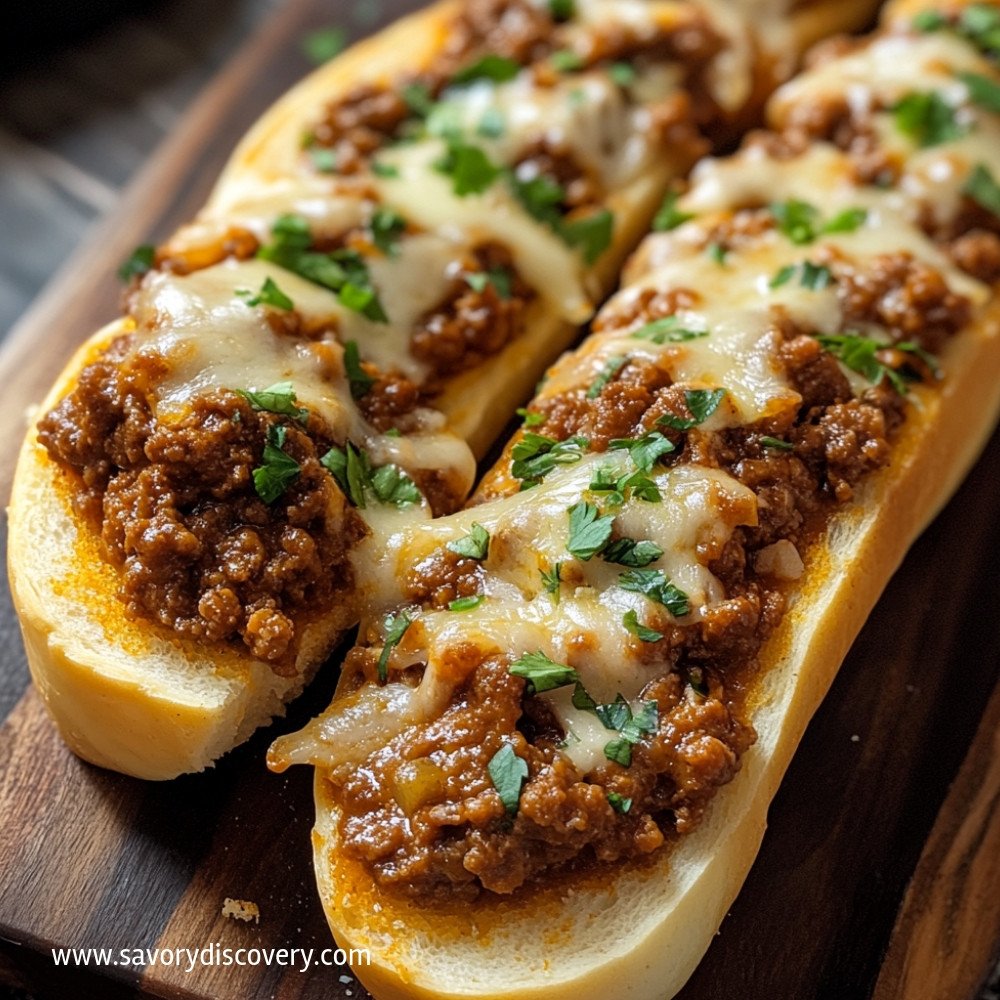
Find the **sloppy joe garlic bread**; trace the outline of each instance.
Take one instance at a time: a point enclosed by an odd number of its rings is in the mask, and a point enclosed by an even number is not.
[[[327,917],[340,944],[372,949],[375,964],[355,970],[376,996],[666,997],[680,988],[700,959],[753,861],[777,783],[851,642],[909,544],[956,487],[994,425],[1000,403],[1000,51],[1000,8],[990,4],[890,6],[883,30],[863,41],[829,47],[769,102],[770,131],[751,135],[733,157],[699,163],[664,228],[644,241],[582,346],[552,366],[510,444],[467,510],[415,528],[390,516],[356,549],[356,577],[367,602],[358,647],[348,654],[337,698],[326,714],[272,747],[271,766],[316,765],[315,866]]]
[[[418,521],[459,507],[472,485],[476,462],[541,372],[610,288],[621,261],[660,205],[665,188],[706,146],[753,112],[812,29],[750,4],[615,0],[445,2],[407,19],[317,71],[267,113],[237,150],[203,212],[158,249],[142,249],[125,268],[131,279],[124,318],[98,333],[71,362],[24,443],[12,495],[10,574],[34,680],[69,745],[87,760],[143,777],[164,778],[204,767],[281,709],[359,615],[352,552],[388,510]],[[831,4],[829,29],[858,20],[867,3]]]

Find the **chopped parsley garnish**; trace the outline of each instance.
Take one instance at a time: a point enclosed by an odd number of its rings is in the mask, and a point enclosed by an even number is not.
[[[627,567],[640,568],[647,566],[663,555],[663,550],[655,542],[648,540],[636,540],[628,538],[621,538],[609,543],[603,550],[601,556],[605,561]]]
[[[784,202],[778,202],[770,204],[770,210],[775,218],[780,232],[796,245],[804,245],[815,241],[819,236],[828,234],[853,232],[863,224],[867,218],[867,211],[862,208],[849,208],[837,214],[825,222],[821,221],[818,209],[809,203],[795,199]]]
[[[331,148],[316,145],[312,145],[306,150],[310,160],[314,168],[321,173],[335,173],[337,170],[337,159],[336,152]]]
[[[1000,10],[990,4],[979,3],[970,5],[962,10],[954,27],[958,34],[967,39],[986,56],[995,58],[1000,56]],[[912,23],[917,30],[928,32],[950,28],[952,24],[945,15],[937,11],[922,11],[915,15]]]
[[[829,268],[824,265],[818,265],[806,260],[798,264],[790,264],[783,267],[773,276],[769,283],[769,287],[776,288],[786,284],[797,275],[800,286],[817,291],[824,289],[834,282],[833,275]]]
[[[507,269],[500,267],[493,267],[484,272],[471,272],[463,274],[466,282],[473,290],[482,293],[488,285],[492,285],[501,299],[508,300],[512,297],[512,287],[511,274]]]
[[[294,304],[290,297],[282,291],[273,279],[268,276],[256,294],[247,289],[237,289],[236,294],[244,300],[248,306],[253,307],[264,305],[287,311],[294,309]]]
[[[984,2],[968,6],[961,12],[958,23],[958,31],[968,39],[987,56],[1000,57],[1000,9]]]
[[[580,250],[586,263],[593,264],[601,256],[611,243],[614,224],[613,214],[606,208],[585,217],[563,222],[557,231],[569,245]]]
[[[619,578],[619,586],[626,591],[639,593],[662,605],[676,617],[682,617],[688,614],[690,610],[688,595],[670,582],[661,570],[634,569],[622,574]]]
[[[307,422],[309,411],[296,405],[296,395],[291,381],[282,381],[259,391],[245,390],[234,390],[248,401],[254,410],[269,412],[290,417],[302,423]]]
[[[589,400],[597,398],[605,387],[624,366],[628,360],[628,356],[614,356],[607,361],[589,387],[585,396]]]
[[[393,504],[398,507],[420,502],[422,495],[413,480],[394,464],[387,464],[373,469],[366,452],[347,442],[344,448],[333,447],[319,459],[321,464],[331,472],[345,494],[356,506],[363,509],[366,505],[366,491],[371,490],[380,502]]]
[[[384,621],[383,625],[386,634],[382,650],[379,658],[377,667],[379,680],[384,683],[387,679],[388,673],[388,661],[393,650],[400,642],[413,621],[408,612],[404,610],[394,614],[389,614]]]
[[[713,242],[706,247],[706,252],[711,260],[720,266],[725,266],[726,257],[728,252],[727,248],[722,244],[717,242]]]
[[[509,743],[505,743],[490,760],[487,769],[495,789],[500,797],[508,816],[514,816],[517,811],[522,785],[527,778],[529,771],[527,763],[514,752],[513,748]]]
[[[639,622],[635,609],[631,609],[623,615],[623,623],[628,632],[634,635],[642,641],[647,643],[656,642],[664,638],[663,634],[656,630],[648,627]]]
[[[554,20],[558,22],[564,22],[573,18],[576,13],[576,9],[575,0],[548,0],[548,4],[549,10]]]
[[[626,88],[630,86],[635,82],[637,75],[635,70],[631,64],[624,62],[616,62],[611,64],[608,70],[609,76],[614,83],[621,87]]]
[[[692,414],[692,418],[684,418],[671,414],[667,414],[659,418],[655,423],[675,430],[686,431],[702,423],[715,413],[727,391],[724,387],[711,390],[702,389],[694,390],[689,390],[684,393],[686,405]]]
[[[580,437],[572,437],[562,441],[533,432],[527,431],[514,446],[511,453],[512,457],[511,472],[513,477],[522,480],[522,489],[537,485],[545,475],[561,464],[571,464],[579,461],[588,443],[587,439]]]
[[[956,75],[966,86],[969,92],[970,100],[976,105],[989,111],[1000,113],[1000,85],[990,78],[973,72],[960,72]]]
[[[612,439],[609,443],[609,449],[627,449],[635,465],[646,473],[650,472],[659,459],[675,450],[674,444],[659,431],[650,431],[639,438],[633,439]]]
[[[633,801],[631,797],[624,797],[618,793],[610,790],[606,795],[607,800],[614,811],[622,815],[626,814],[630,811]]]
[[[476,131],[479,136],[486,138],[497,138],[503,135],[506,129],[506,120],[502,111],[498,108],[490,107],[484,111],[476,127]]]
[[[598,705],[595,710],[598,717],[605,727],[620,733],[620,738],[610,742],[604,747],[605,757],[625,767],[630,767],[633,746],[641,741],[643,735],[656,732],[659,722],[657,702],[653,701],[644,702],[639,713],[633,717],[630,705],[620,694],[615,702],[609,705]]]
[[[320,65],[329,61],[339,54],[345,47],[347,39],[345,30],[338,26],[329,26],[309,33],[302,38],[302,50],[314,65]]]
[[[554,602],[558,605],[560,591],[562,562],[556,562],[549,571],[541,570],[540,573],[543,586],[546,592],[553,596]]]
[[[955,109],[942,98],[938,92],[911,92],[901,99],[892,109],[894,120],[897,128],[922,148],[931,147],[956,139],[965,133],[966,129],[956,120]]]
[[[878,384],[884,379],[888,380],[900,395],[905,395],[907,391],[905,379],[895,370],[879,361],[876,355],[878,351],[891,346],[861,335],[846,333],[833,335],[821,335],[817,337],[822,347],[843,363],[847,367],[860,374],[872,384]]]
[[[521,70],[520,64],[515,60],[491,53],[485,55],[476,61],[460,70],[451,78],[450,85],[461,85],[484,79],[498,83],[508,81],[516,77]]]
[[[587,711],[596,712],[597,704],[585,689],[582,684],[578,682],[575,687],[572,697],[572,703],[574,707],[582,711]]]
[[[471,194],[480,194],[491,186],[502,171],[500,167],[491,162],[482,149],[477,146],[457,141],[453,141],[448,144],[446,155],[435,164],[436,170],[452,178],[453,193],[461,197]]]
[[[593,264],[611,243],[614,225],[614,216],[608,209],[602,209],[584,217],[568,220],[563,219],[561,207],[565,197],[565,189],[560,185],[543,174],[528,180],[520,180],[514,175],[511,179],[511,189],[529,215],[552,228],[569,246],[580,249],[587,264]]]
[[[489,531],[477,522],[473,522],[469,533],[458,539],[448,542],[445,547],[449,551],[461,557],[482,561],[487,557],[490,539]]]
[[[273,242],[260,247],[256,256],[276,264],[314,283],[336,292],[340,303],[376,322],[387,322],[387,317],[371,284],[367,266],[361,256],[354,250],[345,248],[329,253],[310,251],[311,237],[308,221],[301,215],[289,213],[278,218],[272,228]]]
[[[394,165],[381,162],[374,159],[371,163],[371,170],[374,175],[383,178],[398,178],[400,175],[398,168]]]
[[[406,85],[401,89],[400,94],[404,102],[413,114],[420,118],[426,118],[432,110],[435,104],[434,98],[430,90],[425,84],[414,82]]]
[[[543,174],[526,181],[513,177],[512,182],[512,189],[515,196],[532,217],[553,227],[558,226],[561,219],[560,206],[565,196],[563,187]]]
[[[610,538],[615,514],[601,515],[598,509],[595,505],[580,501],[569,508],[569,535],[566,547],[571,554],[584,561],[589,561],[606,546]]]
[[[471,610],[482,604],[485,599],[485,595],[473,595],[455,599],[449,602],[448,609],[454,612],[463,612]]]
[[[1000,217],[1000,185],[985,164],[979,162],[970,175],[963,188],[963,193],[989,212]]]
[[[601,494],[605,504],[620,506],[630,495],[647,502],[659,502],[662,498],[656,483],[642,469],[616,478],[612,470],[603,466],[597,468],[589,486],[590,491]]]
[[[632,333],[631,337],[652,342],[658,345],[669,343],[679,343],[703,337],[708,335],[708,331],[695,330],[682,327],[679,317],[673,315],[654,320],[644,325]]]
[[[118,269],[117,274],[120,280],[128,283],[132,278],[146,274],[155,264],[155,246],[151,244],[142,244],[134,249]]]
[[[521,407],[516,410],[516,415],[522,418],[522,426],[527,427],[539,426],[544,423],[546,418],[544,414]]]
[[[380,205],[373,213],[370,223],[372,239],[377,248],[388,256],[396,256],[399,252],[399,238],[406,230],[407,222],[398,212]]]
[[[346,496],[359,508],[366,508],[365,487],[369,474],[369,463],[365,452],[356,448],[351,442],[347,442],[344,449],[335,446],[320,458],[320,462],[332,473]]]
[[[665,197],[653,220],[652,227],[654,231],[669,231],[694,218],[694,214],[681,211],[676,207],[679,197],[678,192],[668,192]]]
[[[585,61],[583,57],[574,51],[566,49],[553,52],[550,58],[550,64],[556,71],[562,73],[571,72],[582,69],[585,65]]]
[[[370,474],[369,483],[378,500],[385,504],[392,504],[398,507],[420,503],[422,495],[413,480],[396,465],[389,463],[376,468]]]
[[[780,451],[790,451],[794,449],[794,445],[790,442],[770,436],[765,436],[760,437],[760,442],[763,447]]]
[[[526,679],[530,686],[530,692],[536,694],[579,682],[579,676],[574,668],[556,662],[540,651],[525,654],[513,661],[509,668],[509,673]]]
[[[268,428],[261,464],[253,470],[252,475],[257,495],[267,504],[271,504],[281,496],[290,484],[300,473],[300,464],[283,450],[287,427],[273,424]]]
[[[356,341],[352,340],[344,343],[343,360],[346,375],[348,379],[352,398],[358,400],[367,395],[377,380],[365,372],[361,365],[358,345]]]
[[[925,10],[917,13],[913,18],[912,24],[915,29],[922,32],[931,32],[947,26],[949,20],[941,12],[933,10]]]

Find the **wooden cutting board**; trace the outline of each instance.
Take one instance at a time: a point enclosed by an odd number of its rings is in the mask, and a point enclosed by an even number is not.
[[[750,878],[702,965],[682,995],[685,1000],[968,999],[984,979],[1000,944],[1000,629],[1000,496],[1000,435],[951,504],[914,547],[857,642],[806,737],[771,810],[769,832]],[[360,997],[366,995],[344,968],[329,968],[126,966],[56,969],[49,956],[52,947],[151,948],[327,948],[331,943],[314,890],[308,842],[312,818],[311,773],[304,768],[273,776],[262,765],[272,736],[296,728],[328,703],[336,676],[332,663],[284,720],[225,759],[213,772],[162,784],[146,784],[84,765],[63,748],[31,687],[9,597],[4,590],[0,608],[0,980],[29,987],[41,997],[147,996],[223,1000]],[[231,147],[267,104],[306,70],[297,47],[303,31],[331,20],[321,0],[290,0],[213,84],[123,198],[112,218],[61,274],[0,351],[0,430],[0,493],[6,497],[25,412],[41,396],[77,342],[116,313],[115,267],[135,244],[162,237],[197,209]],[[257,902],[260,925],[227,921],[219,913],[226,896]],[[416,0],[395,0],[393,16],[417,5]]]

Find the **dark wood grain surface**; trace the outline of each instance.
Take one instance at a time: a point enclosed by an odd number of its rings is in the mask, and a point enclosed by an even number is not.
[[[1000,942],[1000,750],[999,739],[1000,613],[1000,437],[996,437],[959,494],[912,550],[857,642],[801,747],[771,811],[769,831],[751,877],[682,1000],[969,999],[986,977]],[[228,999],[358,997],[364,994],[344,969],[123,967],[56,970],[48,952],[54,946],[121,948],[328,947],[330,942],[313,887],[309,848],[312,814],[311,777],[305,769],[272,776],[263,767],[263,751],[276,732],[295,728],[328,703],[336,674],[332,663],[281,723],[251,740],[209,773],[164,784],[143,783],[84,765],[63,748],[30,686],[10,601],[4,591],[0,608],[0,978],[41,998],[143,996]],[[115,312],[114,264],[137,242],[161,236],[196,210],[231,146],[267,103],[306,69],[297,46],[305,29],[346,17],[318,0],[293,0],[268,14],[267,22],[170,132],[165,144],[0,350],[5,402],[0,415],[0,490],[5,495],[25,409],[39,398],[75,343]],[[254,900],[262,909],[259,926],[226,921],[219,913],[225,897]],[[354,7],[354,33],[369,26],[371,7]]]

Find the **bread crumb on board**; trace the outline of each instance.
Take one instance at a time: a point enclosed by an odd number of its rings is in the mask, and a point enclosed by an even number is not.
[[[240,900],[227,897],[224,901],[221,912],[224,917],[248,922],[252,921],[259,924],[260,914],[258,905],[251,901]]]

